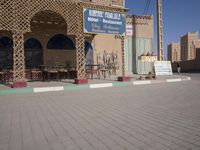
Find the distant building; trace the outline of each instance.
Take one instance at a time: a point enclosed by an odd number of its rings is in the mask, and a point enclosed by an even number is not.
[[[200,48],[197,48],[196,51],[196,60],[200,61]]]
[[[180,43],[172,43],[168,45],[168,60],[170,60],[172,62],[176,62],[181,60],[181,48]]]
[[[194,60],[196,57],[196,49],[200,47],[200,42],[198,32],[193,33],[189,32],[187,34],[181,37],[181,60],[183,61],[190,60]]]
[[[153,51],[154,47],[153,43],[154,39],[153,20],[153,16],[145,15],[127,15],[126,20],[126,29],[125,48],[125,55],[126,73],[129,74],[135,73],[136,74],[148,74],[148,73],[153,71],[153,63],[150,56],[153,55]],[[146,59],[141,60],[141,56]]]
[[[190,60],[180,61],[181,71],[182,72],[200,72],[200,48],[197,48],[195,52],[196,52],[196,58],[192,60]],[[172,67],[174,72],[178,71],[177,70],[177,64],[175,61],[173,64],[172,62]]]

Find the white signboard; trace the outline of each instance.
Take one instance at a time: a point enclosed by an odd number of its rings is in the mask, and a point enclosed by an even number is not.
[[[131,25],[126,25],[126,35],[128,36],[132,36],[133,34],[133,26]]]
[[[141,56],[140,59],[141,59],[143,63],[148,62],[153,62],[157,61],[157,56]]]
[[[171,62],[169,61],[155,61],[154,64],[155,70],[155,74],[158,75],[173,75],[172,70]]]

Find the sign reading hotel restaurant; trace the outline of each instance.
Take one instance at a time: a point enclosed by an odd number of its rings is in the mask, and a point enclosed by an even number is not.
[[[158,75],[173,75],[172,70],[171,62],[169,61],[155,61],[154,64],[155,70],[155,74]]]
[[[109,34],[120,35],[124,35],[125,33],[125,15],[123,14],[113,12],[109,12],[98,10],[97,10],[86,8],[83,9],[84,29],[84,33],[88,33],[103,34]]]

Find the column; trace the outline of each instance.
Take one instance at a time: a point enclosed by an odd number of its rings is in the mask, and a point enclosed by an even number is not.
[[[118,81],[123,81],[121,82],[130,81],[130,77],[125,76],[125,44],[124,46],[125,37],[123,36],[121,36],[121,46],[122,54],[121,52],[122,58],[122,66],[121,64],[122,69],[121,67],[122,72],[122,76],[118,77]]]
[[[13,88],[19,88],[26,87],[27,85],[25,77],[25,64],[24,47],[24,33],[21,31],[13,31]]]
[[[76,60],[77,66],[76,64],[77,74],[77,79],[75,79],[75,84],[87,84],[88,82],[88,80],[86,78],[85,60],[85,54],[84,50],[85,44],[84,46],[85,40],[84,35],[82,34],[78,34],[76,37]]]
[[[85,35],[83,31],[83,7],[80,3],[78,6],[77,16],[78,15],[77,23],[77,27],[76,42],[76,62],[77,78],[75,80],[75,84],[87,84],[88,82],[87,78],[86,80],[86,76],[85,59],[85,50],[84,52],[85,46]]]

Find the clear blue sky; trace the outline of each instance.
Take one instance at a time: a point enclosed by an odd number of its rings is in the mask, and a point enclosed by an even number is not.
[[[185,34],[188,32],[194,32],[199,31],[200,33],[200,0],[163,0],[163,20],[164,26],[163,24],[164,32],[164,36],[165,54],[166,57],[167,53],[167,44],[173,42],[179,42],[180,38],[180,36]],[[129,8],[129,13],[132,14],[143,14],[145,6],[147,0],[126,0],[126,7]],[[154,28],[155,40],[156,38],[157,40],[156,33],[157,35],[156,28],[156,1],[158,0],[151,0],[151,4],[150,5],[148,14],[153,14],[154,18]],[[156,39],[154,48],[155,53],[157,49]]]

